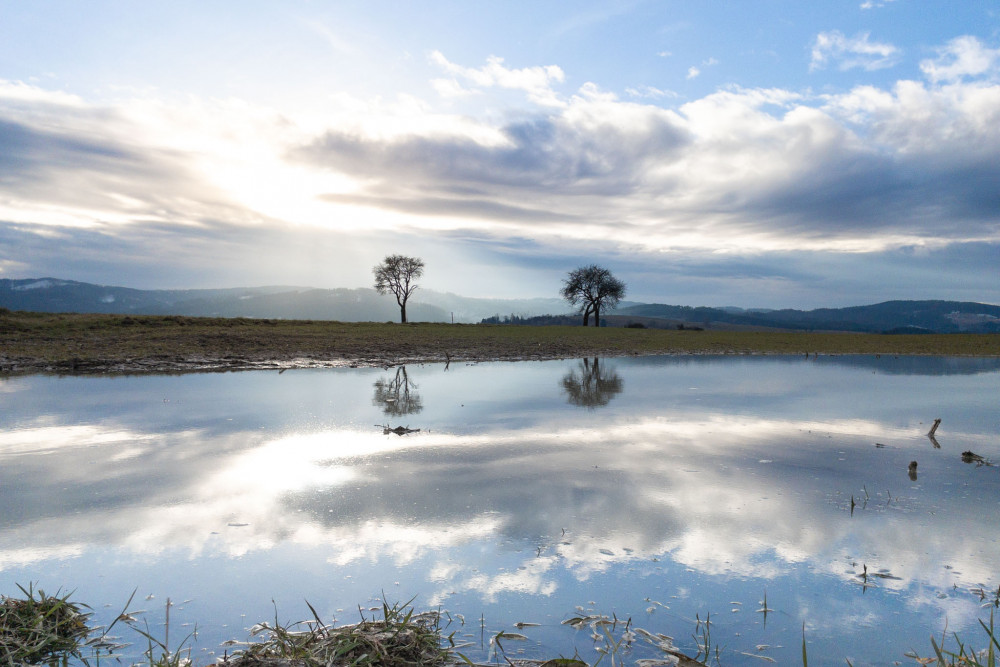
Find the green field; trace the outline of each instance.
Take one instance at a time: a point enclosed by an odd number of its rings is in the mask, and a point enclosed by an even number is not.
[[[320,321],[34,313],[4,311],[0,313],[0,370],[7,372],[48,370],[86,372],[258,367],[263,364],[300,365],[307,361],[324,364],[375,364],[439,360],[506,360],[665,354],[851,354],[1000,356],[1000,334],[891,335],[842,333],[695,331],[560,326],[540,327],[498,325],[355,323]]]

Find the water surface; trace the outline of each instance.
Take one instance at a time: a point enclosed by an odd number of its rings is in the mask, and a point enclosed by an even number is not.
[[[0,593],[15,595],[17,583],[71,590],[106,623],[136,589],[133,609],[160,631],[166,599],[171,597],[171,640],[177,642],[198,624],[193,657],[201,665],[222,654],[224,640],[247,640],[249,627],[261,620],[296,621],[310,616],[305,599],[326,619],[349,624],[385,600],[444,610],[470,659],[492,658],[489,636],[525,621],[528,641],[503,644],[509,655],[597,657],[590,630],[576,631],[560,622],[582,613],[606,614],[673,637],[678,649],[696,654],[696,619],[711,617],[711,637],[725,664],[800,663],[803,623],[813,664],[891,664],[912,648],[925,655],[945,627],[980,645],[977,619],[987,619],[1000,581],[1000,547],[995,522],[1000,496],[1000,468],[961,460],[964,450],[1000,462],[1000,360],[872,357],[656,357],[642,358],[121,377],[25,377],[0,380]],[[656,651],[637,640],[628,660],[657,656]],[[936,417],[943,420],[934,439],[925,435]],[[420,429],[398,436],[382,427]]]

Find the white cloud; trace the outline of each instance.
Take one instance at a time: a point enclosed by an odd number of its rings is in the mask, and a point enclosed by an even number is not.
[[[18,103],[27,104],[49,104],[55,106],[67,108],[81,108],[85,106],[83,100],[78,96],[58,91],[51,91],[37,86],[15,81],[0,79],[0,99],[7,105]]]
[[[869,33],[862,33],[850,38],[835,30],[818,34],[813,43],[810,66],[811,71],[824,68],[831,62],[835,62],[841,71],[858,68],[871,71],[894,66],[901,51],[893,45],[887,43],[871,42]]]
[[[431,85],[438,94],[445,98],[461,98],[481,94],[481,91],[471,89],[464,87],[454,78],[450,79],[438,78],[431,81]]]
[[[991,49],[985,46],[975,36],[962,36],[952,40],[946,45],[938,49],[938,58],[925,60],[920,63],[920,69],[933,83],[958,81],[964,78],[986,75],[996,78],[1000,67],[1000,49]]]
[[[860,8],[865,10],[870,9],[877,8],[881,8],[892,2],[896,0],[866,0],[860,4]]]
[[[477,68],[464,67],[450,62],[440,51],[434,51],[429,55],[430,61],[453,75],[466,79],[474,85],[485,88],[494,87],[525,91],[532,102],[545,106],[558,107],[563,105],[556,93],[552,88],[552,84],[564,82],[565,77],[563,71],[556,65],[530,67],[519,69],[511,69],[503,66],[504,58],[491,55],[484,66]]]
[[[701,62],[700,66],[692,66],[688,69],[687,78],[688,80],[696,78],[701,75],[703,67],[711,67],[719,64],[719,61],[715,57],[711,57]]]
[[[637,98],[661,99],[666,98],[677,98],[678,94],[673,91],[658,88],[651,86],[641,86],[637,87],[628,87],[624,90],[629,96]]]

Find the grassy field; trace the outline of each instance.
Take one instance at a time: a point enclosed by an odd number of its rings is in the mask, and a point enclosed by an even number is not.
[[[317,364],[381,364],[435,360],[507,360],[663,354],[863,354],[1000,356],[1000,334],[893,335],[842,333],[695,331],[556,326],[548,327],[422,323],[406,324],[281,320],[10,312],[0,309],[0,372],[68,371],[73,372],[159,371]]]

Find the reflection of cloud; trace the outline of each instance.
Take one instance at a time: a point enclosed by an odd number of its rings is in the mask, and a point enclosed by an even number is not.
[[[153,434],[132,432],[127,430],[106,430],[94,424],[72,426],[56,425],[49,426],[37,425],[31,428],[8,431],[0,431],[0,455],[7,456],[31,452],[36,453],[46,452],[64,454],[68,448],[83,447],[91,447],[147,441],[157,437]],[[114,461],[138,455],[143,450],[133,448],[119,451],[111,455]]]
[[[556,562],[582,581],[614,565],[664,555],[702,573],[770,577],[797,563],[853,582],[844,557],[846,552],[873,571],[884,568],[900,579],[874,580],[881,588],[904,589],[919,581],[944,589],[954,582],[994,581],[997,575],[988,538],[949,518],[954,511],[974,511],[975,498],[950,498],[948,512],[927,512],[921,493],[904,486],[909,452],[873,448],[872,440],[920,439],[921,434],[861,420],[791,421],[709,415],[694,419],[673,415],[624,423],[544,431],[498,431],[466,436],[429,432],[407,441],[384,437],[377,431],[341,430],[294,435],[233,449],[253,435],[240,432],[213,439],[225,455],[203,458],[205,433],[192,431],[169,436],[169,449],[142,433],[127,437],[88,426],[87,448],[74,447],[76,430],[19,432],[0,442],[18,446],[1,450],[17,463],[4,469],[34,485],[39,497],[60,495],[49,487],[66,487],[78,452],[109,460],[143,442],[143,460],[125,457],[107,469],[100,488],[115,488],[121,475],[138,474],[136,494],[121,489],[109,502],[83,495],[67,517],[52,503],[21,512],[4,506],[7,526],[0,535],[0,564],[7,568],[30,560],[82,553],[91,543],[109,544],[136,553],[156,553],[169,546],[200,554],[207,549],[236,556],[286,543],[325,546],[336,565],[386,556],[401,564],[501,534],[540,545],[538,556],[524,559],[523,570],[497,575],[456,567],[434,570],[442,589],[476,591],[491,599],[503,590],[551,594]],[[860,486],[895,490],[889,504],[879,490],[869,509],[851,516],[845,507],[851,492],[861,495]],[[138,466],[159,460],[157,474],[182,486],[168,490],[144,480]],[[927,449],[926,467],[941,479],[945,452]],[[29,534],[44,550],[24,550]],[[32,454],[25,443],[50,443]],[[57,437],[67,437],[69,449],[58,446]],[[941,570],[942,561],[962,574]]]
[[[555,564],[555,559],[550,558],[546,559],[537,558],[529,561],[516,571],[502,573],[490,576],[484,575],[474,575],[465,582],[459,583],[459,587],[481,593],[487,600],[494,601],[498,594],[511,592],[524,594],[541,595],[552,595],[556,589],[556,585],[552,580],[547,580],[544,576]]]

